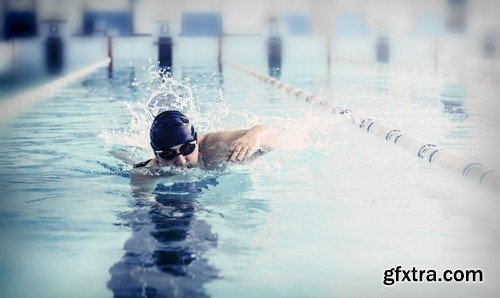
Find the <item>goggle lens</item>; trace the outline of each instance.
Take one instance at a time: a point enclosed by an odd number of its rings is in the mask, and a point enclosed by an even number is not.
[[[179,148],[179,153],[175,150],[170,149],[158,150],[154,151],[158,158],[159,157],[163,159],[168,160],[172,159],[180,155],[186,156],[189,155],[194,152],[194,151],[196,147],[196,141],[192,141],[185,143]]]

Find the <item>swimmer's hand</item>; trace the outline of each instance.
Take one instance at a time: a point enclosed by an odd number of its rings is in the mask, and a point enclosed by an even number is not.
[[[255,125],[252,128],[232,131],[220,131],[206,134],[200,146],[200,152],[202,152],[205,165],[207,164],[207,159],[232,162],[240,162],[246,159],[256,156],[256,152],[262,151],[264,149],[269,149],[273,148],[276,137],[276,132],[270,127],[266,125]]]
[[[265,148],[269,149],[273,147],[276,137],[276,132],[270,127],[266,125],[257,125],[246,131],[243,135],[231,143],[230,148],[230,153],[228,156],[227,161],[233,162],[238,161],[242,161],[246,159],[251,158],[256,152],[261,151]]]
[[[258,136],[253,134],[247,133],[233,142],[230,147],[230,153],[227,160],[233,162],[238,161],[242,161],[247,158],[250,158],[260,147],[260,142]]]

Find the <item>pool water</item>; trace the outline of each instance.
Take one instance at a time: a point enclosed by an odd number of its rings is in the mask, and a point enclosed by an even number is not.
[[[266,85],[226,64],[219,73],[214,40],[186,38],[178,42],[172,79],[159,76],[156,68],[148,59],[116,60],[112,72],[102,68],[28,109],[12,121],[1,124],[0,153],[2,157],[0,220],[2,240],[0,250],[0,293],[5,297],[107,297],[111,296],[180,297],[266,297],[399,296],[411,290],[415,295],[494,296],[500,289],[495,277],[500,273],[498,195],[474,183],[430,165],[401,149],[350,126],[343,118],[321,111]],[[300,51],[288,46],[280,78],[300,88],[329,97],[354,110],[463,155],[494,165],[498,162],[497,100],[498,87],[484,82],[463,82],[335,62],[328,71],[320,54],[301,59],[304,53],[322,52],[324,44],[313,39]],[[280,133],[277,148],[251,164],[230,166],[222,171],[191,170],[179,179],[158,178],[156,189],[147,193],[134,191],[130,185],[130,165],[109,153],[121,148],[141,160],[151,158],[147,135],[151,114],[169,106],[185,110],[201,133],[222,129],[240,129],[259,123],[270,123]],[[483,283],[402,283],[389,287],[382,285],[384,270],[400,265],[409,269],[483,269]],[[263,40],[234,37],[226,39],[225,57],[267,73]],[[208,50],[202,55],[192,55],[201,47]]]

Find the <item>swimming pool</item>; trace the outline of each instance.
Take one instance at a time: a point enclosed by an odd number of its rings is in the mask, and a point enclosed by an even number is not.
[[[3,164],[0,181],[2,192],[1,214],[0,291],[7,297],[38,297],[181,296],[248,297],[305,296],[396,296],[411,290],[417,295],[436,294],[492,296],[500,290],[494,279],[499,274],[498,211],[500,207],[497,194],[420,161],[407,152],[353,128],[342,119],[312,107],[225,64],[221,74],[217,70],[215,40],[185,38],[178,41],[173,78],[162,85],[148,61],[137,57],[117,59],[111,77],[106,69],[100,69],[83,80],[70,85],[7,123],[2,123],[0,148]],[[304,58],[304,53],[318,53],[325,47],[321,40],[291,39],[286,49],[281,78],[292,85],[333,98],[342,104],[467,156],[494,163],[499,159],[494,146],[497,139],[496,86],[475,82],[449,81],[430,76],[419,76],[337,62],[328,73],[321,54]],[[262,122],[275,126],[280,133],[279,147],[254,164],[232,167],[221,173],[195,171],[174,184],[164,180],[150,196],[131,191],[128,171],[131,166],[112,156],[109,151],[124,148],[140,158],[150,157],[147,136],[147,109],[160,107],[147,100],[159,91],[190,112],[197,128],[204,132],[216,129],[234,129]],[[400,283],[389,288],[382,283],[384,270],[398,266],[428,269],[482,268],[485,277],[483,283]],[[224,56],[267,73],[263,40],[253,37],[227,37]],[[143,198],[153,198],[162,205],[151,204]],[[207,49],[201,56],[196,49]]]

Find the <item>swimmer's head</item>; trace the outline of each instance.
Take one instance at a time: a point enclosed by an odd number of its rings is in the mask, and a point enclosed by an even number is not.
[[[160,165],[166,166],[169,165],[189,167],[195,166],[198,161],[198,152],[197,135],[193,126],[185,115],[178,111],[174,110],[169,110],[161,113],[156,116],[150,128],[150,142],[156,156]]]

